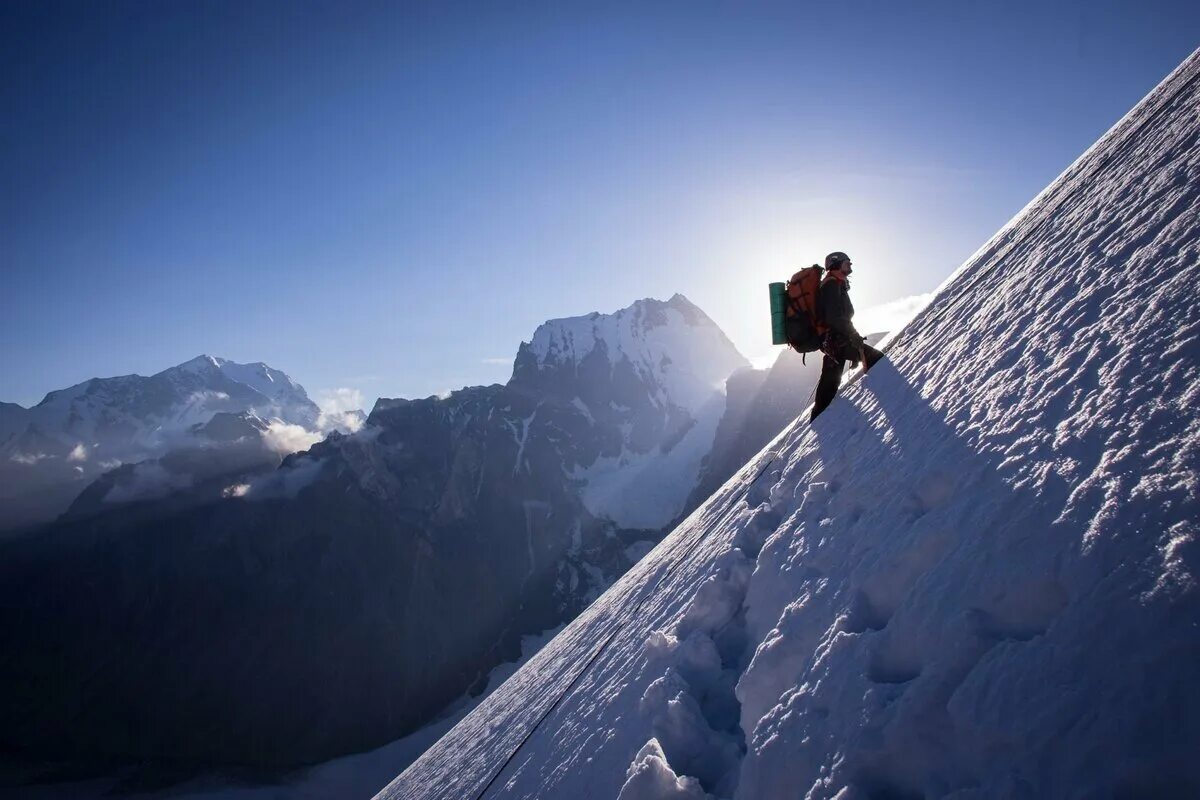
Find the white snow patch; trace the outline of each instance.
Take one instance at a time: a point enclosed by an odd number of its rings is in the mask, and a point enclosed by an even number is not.
[[[703,790],[695,778],[677,776],[670,766],[657,739],[651,738],[639,751],[626,773],[627,779],[620,792],[617,800],[708,800],[711,796]]]
[[[580,497],[593,515],[610,519],[622,528],[635,529],[663,528],[678,516],[697,481],[704,457],[710,452],[725,404],[724,393],[711,394],[708,404],[701,409],[695,423],[679,442],[667,453],[656,447],[645,454],[623,451],[620,456],[599,458],[588,467],[574,470],[571,477],[584,482]]]
[[[871,332],[898,331],[928,304],[933,297],[933,293],[925,293],[901,298],[861,310],[855,314],[855,325],[864,335]]]

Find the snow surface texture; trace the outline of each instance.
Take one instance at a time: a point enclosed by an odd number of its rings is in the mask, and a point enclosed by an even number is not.
[[[798,420],[562,633],[390,785],[383,798],[672,798],[676,797],[805,798],[929,797],[988,798],[1195,796],[1200,793],[1200,609],[1195,578],[1200,559],[1200,62],[1199,50],[946,281],[929,307],[885,345],[890,357],[845,390],[813,427]]]

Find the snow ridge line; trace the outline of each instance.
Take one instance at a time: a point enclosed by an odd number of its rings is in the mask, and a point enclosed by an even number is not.
[[[1004,268],[1005,260],[1020,241],[1028,242],[1043,225],[1056,217],[1056,213],[1078,192],[1080,185],[1076,180],[1082,174],[1093,174],[1107,168],[1113,160],[1138,133],[1167,109],[1200,77],[1200,67],[1193,63],[1200,54],[1199,47],[1101,136],[969,258],[935,290],[931,307],[941,299],[951,296],[946,290],[967,272],[978,273],[955,294],[959,297],[968,296],[995,272]],[[1173,82],[1182,80],[1179,86],[1157,102],[1154,108],[1135,121],[1134,114],[1155,94],[1166,91]],[[1035,209],[1041,209],[1032,229],[1018,237],[1013,236],[1020,224],[1034,213]],[[1096,152],[1097,146],[1108,141],[1123,125],[1127,128],[1104,155]],[[989,259],[994,263],[988,270],[973,270],[974,265]],[[1094,156],[1100,159],[1096,166],[1084,169]],[[1193,70],[1191,77],[1182,78],[1189,68]],[[1060,195],[1051,208],[1052,197]]]
[[[537,720],[473,800],[481,800],[505,771],[523,747],[548,717],[572,691],[580,680],[612,642],[638,614],[647,600],[654,595],[659,586],[690,553],[690,549],[680,548],[676,558],[667,568],[662,570],[653,590],[649,591],[643,590],[633,609],[627,616],[625,622],[617,626],[602,642],[588,659],[569,684],[550,706]],[[727,507],[732,509],[746,497],[779,456],[778,452],[769,452],[770,458],[741,492]]]

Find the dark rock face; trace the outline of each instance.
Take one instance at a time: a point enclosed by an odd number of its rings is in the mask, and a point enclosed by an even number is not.
[[[588,471],[603,459],[669,459],[690,446],[711,414],[706,453],[723,403],[720,384],[743,360],[709,319],[683,298],[641,302],[615,315],[557,321],[521,348],[509,384],[463,389],[446,398],[378,402],[362,432],[348,436],[336,434],[271,471],[197,475],[187,489],[106,509],[82,502],[57,525],[0,547],[0,624],[9,642],[0,657],[0,742],[55,753],[134,755],[228,763],[294,765],[370,749],[414,729],[478,683],[491,667],[518,654],[520,636],[569,620],[630,565],[633,543],[658,534],[628,529],[586,504]],[[212,438],[238,441],[242,421],[221,418],[205,426]],[[672,506],[682,507],[695,474]],[[571,352],[545,346],[570,340]]]

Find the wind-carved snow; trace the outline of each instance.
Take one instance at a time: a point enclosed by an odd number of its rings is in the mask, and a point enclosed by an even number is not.
[[[885,345],[889,358],[849,385],[814,425],[796,421],[535,657],[382,792],[381,798],[631,798],[1088,797],[1184,797],[1200,795],[1200,674],[1200,587],[1200,88],[1199,50],[948,280],[925,310]]]

